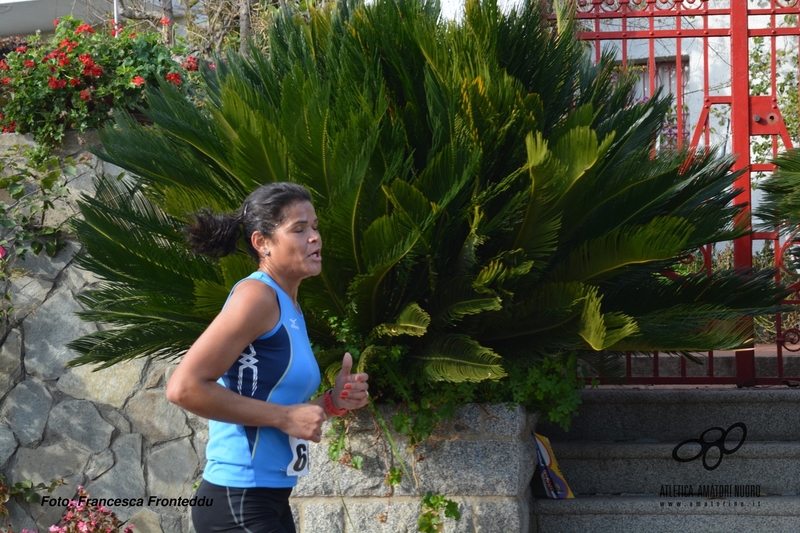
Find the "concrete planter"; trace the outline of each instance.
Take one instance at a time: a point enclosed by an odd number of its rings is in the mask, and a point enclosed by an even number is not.
[[[520,406],[469,404],[459,409],[454,420],[446,422],[430,441],[417,447],[413,457],[407,456],[406,465],[414,479],[404,479],[402,484],[393,488],[385,483],[386,472],[398,464],[370,411],[364,410],[355,415],[349,431],[352,454],[364,457],[362,470],[358,471],[331,461],[327,456],[329,437],[311,449],[311,475],[300,480],[293,496],[295,518],[303,532],[350,533],[361,532],[416,533],[421,497],[427,491],[438,492],[457,502],[462,516],[460,521],[446,520],[444,531],[463,533],[530,533],[532,523],[529,511],[532,499],[528,485],[535,469],[533,431],[538,417],[527,414]],[[383,419],[389,421],[396,410],[387,406],[379,406]],[[395,434],[393,439],[401,453],[405,453],[406,440]]]

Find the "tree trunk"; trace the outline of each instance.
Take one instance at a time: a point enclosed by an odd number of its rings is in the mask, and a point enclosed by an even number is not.
[[[168,19],[169,23],[163,25],[163,29],[165,42],[169,45],[172,45],[174,32],[172,25],[174,18],[173,4],[173,0],[163,0],[162,8],[164,15],[163,19]]]
[[[240,53],[246,54],[248,49],[248,41],[250,37],[251,29],[251,0],[240,0],[239,13],[240,46]]]

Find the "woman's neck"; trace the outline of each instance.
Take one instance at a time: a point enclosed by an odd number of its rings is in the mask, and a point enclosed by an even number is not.
[[[297,298],[300,282],[302,280],[291,280],[275,272],[266,264],[259,265],[259,270],[267,274],[289,297],[295,306],[297,306]]]

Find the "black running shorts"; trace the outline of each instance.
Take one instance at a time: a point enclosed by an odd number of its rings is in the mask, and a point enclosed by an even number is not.
[[[192,507],[192,522],[197,533],[214,533],[231,532],[254,533],[296,533],[294,522],[289,501],[292,488],[247,488],[232,488],[216,485],[203,480],[197,491],[197,498],[205,497],[206,501],[212,500],[211,505]]]

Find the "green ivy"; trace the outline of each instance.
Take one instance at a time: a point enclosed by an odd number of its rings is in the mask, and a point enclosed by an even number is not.
[[[66,246],[64,227],[67,220],[57,223],[48,223],[48,214],[57,208],[57,201],[65,199],[67,194],[66,177],[75,175],[76,169],[71,158],[61,163],[56,157],[45,157],[43,161],[36,162],[43,157],[33,149],[15,145],[0,155],[0,190],[6,193],[9,202],[0,201],[0,278],[2,293],[0,305],[0,318],[7,320],[14,309],[8,289],[8,282],[15,276],[17,259],[24,259],[30,253],[37,255],[43,252],[52,257]]]
[[[425,533],[433,533],[443,531],[443,524],[441,514],[443,510],[445,517],[459,520],[461,516],[458,507],[457,503],[440,494],[428,492],[424,496],[421,503],[421,513],[418,518],[418,531]]]
[[[52,493],[57,487],[65,484],[64,479],[51,479],[50,484],[40,483],[35,484],[30,480],[25,480],[10,484],[4,476],[0,473],[0,515],[5,523],[5,527],[0,529],[5,530],[10,530],[7,522],[9,514],[6,504],[11,498],[20,497],[29,503],[36,504],[41,502],[40,492],[45,491]]]

